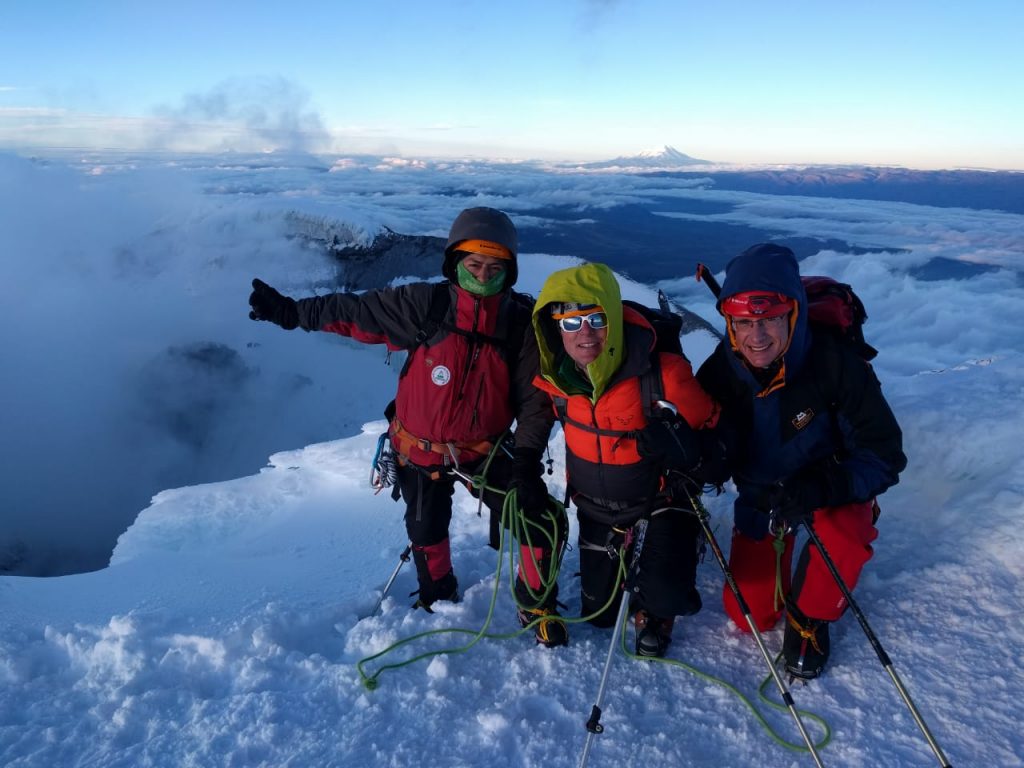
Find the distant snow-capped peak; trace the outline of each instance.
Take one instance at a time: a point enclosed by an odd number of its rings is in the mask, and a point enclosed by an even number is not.
[[[637,158],[646,158],[662,160],[667,160],[687,162],[701,162],[690,156],[685,154],[670,146],[666,145],[659,148],[655,148],[638,153]]]
[[[609,168],[613,167],[626,168],[632,167],[653,168],[666,168],[697,165],[710,165],[711,161],[695,158],[679,151],[673,147],[667,145],[660,148],[644,151],[632,156],[621,156],[610,160],[584,164],[589,168]]]

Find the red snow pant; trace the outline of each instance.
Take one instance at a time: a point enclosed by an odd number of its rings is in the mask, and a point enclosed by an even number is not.
[[[808,618],[834,621],[844,613],[847,602],[816,547],[809,541],[803,548],[795,572],[790,578],[794,535],[785,535],[781,563],[774,547],[775,537],[768,535],[757,541],[734,528],[729,563],[730,570],[759,630],[771,629],[777,622],[785,609],[785,600],[776,597],[777,575],[781,580],[782,594]],[[874,501],[816,510],[813,520],[814,529],[847,586],[852,590],[856,584],[863,567],[873,554],[871,544],[876,538]],[[723,589],[723,600],[726,613],[741,630],[751,631],[735,597],[727,583]]]

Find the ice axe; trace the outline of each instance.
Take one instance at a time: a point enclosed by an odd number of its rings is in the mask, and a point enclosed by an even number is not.
[[[703,281],[716,298],[720,296],[721,291],[721,287],[711,271],[704,263],[698,263],[696,273],[696,280],[699,282]]]

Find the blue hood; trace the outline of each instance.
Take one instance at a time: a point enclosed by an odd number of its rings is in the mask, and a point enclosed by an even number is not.
[[[721,312],[721,301],[736,294],[757,290],[779,293],[796,300],[798,307],[791,332],[790,344],[784,355],[785,366],[788,375],[793,375],[802,367],[810,342],[807,325],[807,297],[800,278],[798,263],[794,254],[789,248],[772,243],[761,243],[748,248],[730,261],[727,267],[718,305]],[[751,374],[738,355],[732,355],[734,364],[751,379]]]

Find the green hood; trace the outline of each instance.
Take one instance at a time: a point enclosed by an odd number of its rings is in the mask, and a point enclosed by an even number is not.
[[[559,360],[564,353],[556,323],[551,317],[549,304],[569,301],[584,304],[596,304],[602,307],[609,320],[607,341],[599,357],[587,367],[587,373],[594,388],[592,398],[593,403],[603,394],[610,380],[623,361],[623,315],[620,289],[614,274],[606,265],[598,263],[586,263],[579,266],[558,271],[550,275],[545,282],[534,308],[532,321],[539,345],[541,376],[564,392],[568,392],[569,384],[558,375]]]

